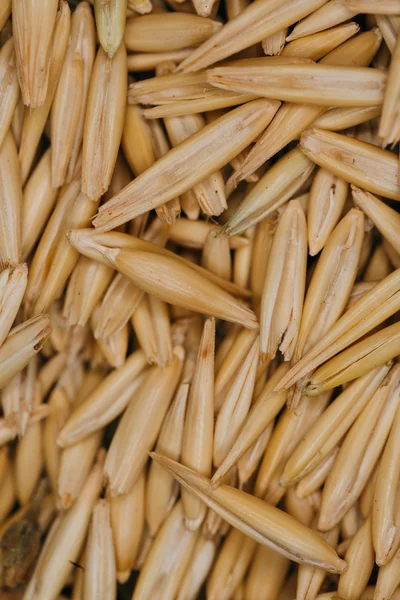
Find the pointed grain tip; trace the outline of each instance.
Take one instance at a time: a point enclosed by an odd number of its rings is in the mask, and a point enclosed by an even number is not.
[[[216,473],[212,479],[211,478],[210,486],[210,490],[215,490],[221,482],[221,478],[218,474],[218,472],[216,472]],[[215,476],[218,475],[217,477]]]

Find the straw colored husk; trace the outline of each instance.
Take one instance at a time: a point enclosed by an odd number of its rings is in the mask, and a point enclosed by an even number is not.
[[[194,546],[198,537],[198,532],[189,531],[184,525],[184,514],[182,503],[178,502],[172,510],[153,543],[142,568],[131,600],[151,600],[161,594],[167,600],[174,600],[178,591],[180,582],[189,563]]]
[[[85,2],[79,4],[71,19],[71,40],[65,58],[51,110],[52,182],[52,187],[60,187],[65,181],[66,177],[71,178],[77,167],[78,156],[81,148],[84,122],[89,86],[95,55],[96,40],[93,17],[89,5]]]
[[[291,360],[297,342],[304,298],[306,272],[307,242],[306,220],[302,209],[298,201],[294,200],[287,204],[279,222],[272,243],[261,300],[260,319],[260,352],[262,360],[270,360],[274,358],[278,349],[281,351],[286,361]]]
[[[19,98],[20,92],[18,82],[14,44],[13,40],[11,37],[2,47],[0,51],[0,107],[0,146],[2,144],[8,129],[10,127]]]
[[[0,148],[0,261],[3,268],[9,266],[15,267],[20,261],[21,257],[22,196],[22,186],[20,170],[16,145],[11,131],[9,131],[6,136]]]
[[[111,229],[176,197],[188,190],[226,164],[237,154],[249,145],[269,122],[277,110],[278,102],[265,100],[256,100],[237,108],[208,125],[170,151],[143,174],[137,178],[118,195],[104,204],[94,222],[96,228],[104,230]],[[168,187],[164,186],[164,181],[168,181]],[[193,160],[197,166],[193,170]]]
[[[369,402],[357,419],[346,437],[337,456],[332,470],[328,476],[323,490],[321,508],[318,523],[319,528],[326,531],[338,523],[347,511],[359,497],[375,466],[388,437],[399,403],[399,365],[395,365],[391,370],[376,394]],[[355,470],[348,460],[349,453],[357,459],[358,469]]]
[[[97,0],[94,4],[95,9],[96,25],[98,32],[100,42],[105,52],[111,56],[118,50],[124,35],[128,0],[112,0],[104,3],[102,0]]]
[[[345,0],[345,4],[352,10],[356,10],[360,13],[373,14],[400,15],[400,5],[399,0],[386,0],[383,4],[377,0]]]
[[[113,371],[105,378],[98,385],[73,412],[59,435],[57,442],[62,448],[75,444],[95,431],[100,429],[110,422],[123,411],[136,389],[137,378],[146,366],[146,360],[143,352],[139,350],[131,354],[121,369]]]
[[[297,0],[295,4],[285,0],[283,4],[280,0],[270,0],[266,2],[258,0],[248,6],[234,19],[226,24],[222,30],[214,34],[209,40],[204,43],[179,65],[179,70],[186,71],[194,71],[204,68],[260,41],[284,28],[291,25],[301,18],[311,13],[327,0]],[[241,35],[246,30],[246,36]]]
[[[292,140],[296,138],[324,112],[323,108],[310,105],[298,105],[289,103],[282,105],[270,125],[259,139],[239,170],[231,176],[230,180],[233,186],[258,169],[262,163],[270,158]],[[355,36],[331,51],[321,59],[320,64],[331,66],[354,66],[367,67],[376,53],[382,41],[382,36],[377,28]]]
[[[70,31],[71,15],[69,6],[66,1],[62,1],[57,16],[54,31],[54,41],[51,52],[49,72],[49,81],[46,96],[42,105],[34,109],[31,107],[25,110],[25,115],[19,152],[22,180],[25,182],[29,174],[41,136],[45,127],[46,123],[57,86],[69,40]]]
[[[287,462],[281,480],[282,484],[286,487],[296,482],[316,468],[338,443],[345,434],[376,391],[390,369],[385,365],[373,370],[354,382],[335,399],[304,436]]]
[[[250,297],[250,292],[230,282],[224,280],[184,257],[163,248],[164,242],[154,240],[153,243],[146,240],[129,235],[116,232],[111,232],[103,234],[98,233],[91,229],[81,229],[68,232],[68,238],[70,242],[79,252],[104,264],[109,265],[109,261],[104,254],[101,245],[104,244],[105,248],[130,248],[138,250],[143,250],[171,258],[185,264],[216,284],[237,297],[246,298]]]
[[[50,318],[46,315],[40,315],[31,319],[12,329],[8,335],[0,350],[0,389],[4,388],[11,380],[14,376],[18,374],[41,349],[49,336],[51,331]]]
[[[52,46],[56,30],[56,23],[58,4],[57,0],[45,0],[38,5],[34,0],[12,0],[12,21],[19,80],[21,88],[24,104],[33,108],[42,106],[45,101],[50,73],[50,67]],[[30,35],[25,35],[28,30]]]
[[[295,27],[287,38],[287,41],[294,40],[310,34],[325,30],[338,24],[347,21],[356,15],[359,11],[350,9],[340,0],[330,0],[321,7],[299,23]]]
[[[128,19],[126,24],[124,40],[128,51],[145,52],[165,52],[183,49],[197,45],[207,39],[217,31],[221,29],[221,24],[210,19],[206,19],[199,16],[179,13],[165,13],[161,14],[153,14],[138,18]]]
[[[148,475],[146,489],[146,521],[150,534],[154,537],[175,503],[179,492],[179,488],[172,476],[152,461]],[[161,428],[156,447],[156,451],[179,461],[181,453],[187,403],[190,386],[186,383],[182,383],[179,387]]]
[[[194,310],[203,314],[210,314],[231,321],[240,323],[251,329],[257,329],[258,325],[254,313],[223,290],[190,267],[177,260],[158,254],[138,250],[116,249],[105,249],[104,254],[112,265],[144,291],[157,296],[166,302]]]
[[[397,282],[400,272],[395,271],[369,290],[337,321],[326,335],[292,368],[279,384],[276,389],[286,388],[327,360],[370,331],[397,311]]]
[[[339,25],[317,33],[311,34],[290,42],[286,44],[282,51],[282,56],[295,56],[308,58],[314,60],[318,60],[351,37],[359,32],[359,25],[353,21]]]
[[[143,472],[129,493],[116,496],[110,498],[111,524],[113,535],[116,561],[117,577],[119,583],[125,583],[129,577],[131,571],[134,567],[135,561],[138,553],[142,533],[144,528],[145,508],[145,473]]]
[[[84,600],[115,600],[117,591],[116,580],[116,565],[111,526],[110,519],[110,506],[107,500],[102,499],[98,500],[93,510],[93,514],[89,530],[86,548],[85,561],[86,566],[84,575],[83,596]]]
[[[252,560],[257,545],[255,541],[248,537],[238,530],[233,528],[229,533],[224,541],[209,577],[206,586],[207,597],[211,600],[215,600],[219,598],[230,598],[243,580],[246,572]]]
[[[215,489],[211,488],[207,478],[165,457],[152,453],[152,458],[169,470],[181,484],[194,493],[205,503],[235,527],[258,542],[278,551],[284,555],[296,561],[315,565],[331,572],[343,572],[346,567],[346,563],[338,558],[333,549],[316,534],[287,514],[257,498],[229,486],[222,485]],[[281,526],[286,533],[280,535]]]
[[[211,475],[213,451],[214,403],[214,365],[215,343],[215,319],[209,319],[205,322],[199,347],[189,395],[181,448],[181,460],[183,464],[209,477]],[[182,489],[182,502],[185,514],[185,524],[188,529],[195,530],[199,528],[205,516],[206,508],[202,503],[185,489]]]
[[[104,471],[109,484],[110,491],[113,496],[123,493],[128,493],[137,480],[146,462],[148,453],[157,438],[180,377],[184,355],[182,347],[176,347],[174,351],[174,358],[172,362],[163,368],[153,366],[137,396],[132,398],[118,426],[107,455]]]
[[[373,145],[336,133],[321,130],[316,128],[304,131],[300,140],[300,145],[306,156],[321,166],[341,177],[345,180],[369,191],[396,200],[400,200],[400,187],[397,176],[398,168],[398,161],[396,156],[389,151],[380,149]]]
[[[351,67],[316,64],[306,65],[283,65],[266,67],[262,66],[232,67],[218,67],[208,71],[207,81],[217,87],[237,92],[248,93],[252,91],[258,95],[283,101],[313,104],[320,106],[376,106],[383,103],[385,86],[387,81],[387,74],[381,70],[359,67]]]
[[[93,68],[88,95],[83,135],[82,162],[82,191],[91,200],[99,200],[100,196],[108,189],[117,157],[124,121],[124,114],[127,83],[126,50],[122,43],[115,55],[111,58],[100,48],[97,54]]]
[[[105,455],[101,454],[90,475],[86,482],[79,499],[70,510],[62,514],[55,520],[43,546],[33,575],[25,592],[25,600],[33,600],[39,597],[44,600],[50,600],[58,596],[65,584],[73,568],[73,562],[77,560],[81,552],[94,506],[101,490],[103,459]]]

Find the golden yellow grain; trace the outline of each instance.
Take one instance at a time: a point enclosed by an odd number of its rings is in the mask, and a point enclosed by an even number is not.
[[[73,14],[71,20],[71,39],[65,58],[51,110],[52,186],[59,187],[64,184],[65,179],[70,180],[76,169],[79,154],[81,149],[84,121],[89,87],[95,55],[96,41],[94,23],[92,13],[88,3],[80,2]]]
[[[400,370],[399,365],[395,365],[388,374],[377,392],[368,403],[356,420],[347,435],[343,443],[323,489],[321,507],[318,522],[319,529],[327,531],[340,521],[343,516],[359,497],[373,471],[387,440],[398,407],[400,387],[399,382]],[[358,462],[354,464],[348,460],[349,455],[354,456]],[[358,468],[353,468],[357,464]]]
[[[12,21],[18,73],[24,104],[33,108],[42,106],[45,101],[47,91],[50,72],[51,52],[56,33],[56,24],[58,4],[57,0],[45,0],[38,5],[34,0],[12,0]]]
[[[183,257],[163,248],[166,240],[161,241],[153,240],[153,243],[144,239],[117,232],[111,232],[102,234],[96,232],[92,229],[81,229],[79,230],[73,230],[68,233],[68,238],[70,242],[79,252],[104,264],[108,265],[109,261],[103,253],[102,244],[107,248],[113,248],[118,247],[142,250],[168,257],[188,266],[219,286],[224,287],[226,291],[240,298],[247,298],[251,296],[250,292],[232,283],[226,281],[196,264]]]
[[[31,319],[12,329],[8,335],[0,350],[0,388],[4,388],[11,380],[14,376],[18,374],[41,349],[49,336],[51,331],[50,319],[47,315],[40,315]]]
[[[324,334],[342,314],[353,287],[361,254],[364,231],[364,218],[362,212],[352,208],[339,223],[330,235],[313,272],[307,293],[301,324],[299,339],[296,349],[295,356],[296,361],[315,344],[322,338]]]
[[[111,526],[110,519],[110,505],[108,501],[104,499],[99,499],[94,507],[86,548],[85,561],[86,568],[84,574],[83,596],[84,600],[115,600],[117,592],[116,579],[116,565]]]
[[[260,66],[234,67],[218,67],[208,71],[207,81],[213,85],[222,89],[244,93],[254,92],[258,95],[283,101],[314,104],[321,106],[375,106],[383,103],[387,76],[385,72],[379,69],[314,64],[310,65],[283,65],[267,67]]]
[[[387,82],[379,127],[379,138],[384,146],[391,145],[395,145],[398,141],[400,137],[400,116],[398,106],[400,99],[400,86],[398,80],[398,73],[400,66],[400,36],[399,34],[392,56],[390,63]]]
[[[91,200],[97,201],[104,192],[108,189],[117,157],[123,129],[127,86],[126,50],[123,43],[111,59],[102,48],[98,50],[90,81],[83,134],[82,163],[82,191]]]
[[[185,526],[182,502],[179,501],[173,508],[152,544],[141,571],[133,593],[132,600],[152,600],[162,593],[164,600],[173,600],[176,596],[179,586],[189,562],[198,537],[198,532],[189,531]]]
[[[225,225],[223,229],[229,236],[240,234],[249,227],[270,216],[279,208],[294,196],[310,175],[314,167],[300,149],[296,147],[271,166],[245,197],[233,215]]]
[[[203,476],[165,457],[152,453],[152,458],[169,470],[179,482],[236,528],[256,541],[276,550],[297,562],[311,564],[325,569],[330,572],[343,572],[346,568],[346,563],[338,558],[333,549],[319,536],[287,514],[257,498],[246,493],[226,485],[222,485],[215,489],[210,488],[210,480]]]
[[[179,488],[172,476],[152,461],[149,469],[146,488],[146,522],[150,533],[153,538],[167,517],[175,502],[179,492]],[[162,425],[155,450],[175,460],[180,460],[182,444],[189,387],[188,383],[182,383],[179,387]]]
[[[41,159],[29,178],[23,190],[21,243],[22,247],[21,251],[24,259],[26,259],[31,251],[50,216],[57,198],[58,191],[51,184],[51,150],[49,149],[43,155]]]
[[[311,377],[305,393],[312,395],[317,395],[323,391],[352,380],[363,375],[373,368],[383,364],[391,360],[397,356],[397,351],[400,341],[396,338],[400,329],[400,324],[397,323],[381,330],[348,348],[330,360],[319,368]]]
[[[57,438],[57,443],[62,447],[67,447],[75,444],[97,430],[102,428],[122,412],[137,388],[136,380],[146,366],[146,360],[143,352],[139,350],[131,354],[123,368],[113,371],[99,383],[96,387],[73,412]]]
[[[234,185],[252,173],[287,144],[294,139],[324,112],[323,108],[307,105],[302,106],[288,103],[282,105],[270,125],[259,139],[241,167],[240,171],[234,173],[229,180]],[[352,66],[367,67],[376,53],[382,41],[382,36],[377,27],[352,38],[332,50],[321,59],[320,64],[331,66]]]
[[[224,181],[220,171],[215,171],[211,175],[195,185],[192,190],[201,209],[205,214],[217,216],[227,208],[224,185]],[[173,146],[177,146],[205,127],[206,122],[202,115],[188,115],[181,117],[169,117],[164,119],[164,123],[170,140]]]
[[[349,182],[359,186],[371,192],[379,194],[395,200],[400,200],[400,187],[397,180],[398,162],[397,157],[392,153],[386,150],[382,150],[373,145],[339,134],[313,128],[303,132],[300,141],[300,145],[304,153],[313,161]]]
[[[253,312],[230,295],[189,266],[178,260],[151,252],[120,248],[109,249],[99,246],[109,262],[136,285],[146,292],[157,296],[166,302],[194,310],[203,314],[207,314],[227,320],[240,323],[251,329],[258,329],[257,320]]]
[[[168,61],[173,61],[177,63],[181,62],[185,58],[192,52],[192,49],[184,49],[180,50],[174,50],[167,52],[149,52],[128,54],[127,59],[127,63],[128,71],[138,72],[145,71],[149,71],[155,69],[161,62]]]
[[[13,115],[19,99],[19,89],[16,64],[14,45],[13,39],[11,37],[2,47],[0,51],[0,146],[1,146],[13,119]]]
[[[348,185],[345,181],[329,172],[324,169],[319,169],[316,174],[311,185],[307,216],[309,251],[312,257],[322,250],[330,235],[341,215],[347,197],[348,189]]]
[[[398,568],[398,562],[400,555],[400,549],[389,563],[379,568],[379,570],[375,589],[373,593],[373,600],[383,600],[386,598],[395,598],[395,591],[400,583],[400,574]]]
[[[322,487],[331,469],[339,449],[338,447],[335,447],[322,461],[318,466],[313,469],[310,473],[301,478],[296,487],[296,495],[300,498],[304,498],[318,490]]]
[[[311,598],[315,598],[325,579],[326,574],[323,570],[314,568],[307,565],[300,565],[298,573],[296,597],[300,600],[308,600]],[[339,535],[339,527],[337,526],[328,532],[320,533],[321,537],[327,541],[335,549],[337,546]],[[316,530],[316,524],[314,520],[313,526]]]
[[[359,32],[359,27],[357,23],[351,21],[332,28],[300,38],[286,44],[282,51],[282,56],[295,56],[308,58],[314,60],[318,60],[347,40],[354,35]]]
[[[397,468],[398,456],[397,447],[399,438],[398,433],[400,424],[399,411],[397,411],[393,423],[390,434],[377,470],[377,477],[375,487],[373,504],[374,508],[372,515],[372,534],[373,544],[376,555],[376,561],[378,565],[383,565],[388,563],[393,557],[399,548],[400,542],[399,528],[397,524],[396,509],[398,472]]]
[[[173,361],[164,367],[152,367],[141,388],[137,397],[131,400],[119,424],[108,451],[104,471],[112,495],[128,493],[139,477],[147,459],[148,452],[153,446],[156,440],[179,380],[183,364],[184,353],[182,347],[175,347]]]
[[[273,390],[276,383],[287,370],[288,366],[284,362],[266,383],[251,409],[244,422],[243,426],[228,453],[223,459],[213,477],[212,482],[213,487],[219,485],[225,475],[257,439],[279,412],[285,404],[287,398],[286,393],[274,394]]]
[[[2,4],[0,8],[0,30],[2,30],[9,17],[11,13],[11,10],[12,0],[5,0]]]
[[[390,15],[400,15],[400,4],[399,0],[385,0],[384,4],[376,0],[344,0],[346,6],[347,6],[352,10],[356,10],[360,13],[363,13],[377,15],[383,14]]]
[[[295,26],[287,40],[290,41],[318,32],[322,31],[346,21],[357,15],[358,10],[352,10],[345,5],[341,0],[331,0],[314,12]]]
[[[331,131],[339,131],[353,127],[376,117],[380,116],[383,107],[379,106],[378,107],[334,108],[328,110],[314,121],[315,126],[321,129],[327,129]]]
[[[126,15],[127,9],[127,0],[109,0],[105,2],[102,0],[96,0],[94,4],[95,11],[96,25],[100,42],[105,52],[111,56],[117,52],[123,38],[125,30]]]
[[[388,256],[384,248],[383,243],[382,245],[377,246],[372,255],[364,272],[363,279],[364,277],[365,282],[378,281],[382,280],[386,277],[391,273],[393,269]]]
[[[141,536],[144,528],[145,510],[145,473],[143,472],[129,493],[116,496],[110,498],[111,521],[114,543],[116,561],[117,579],[119,583],[125,583],[129,577],[130,573],[133,568],[138,553]]]
[[[71,14],[68,2],[62,1],[60,4],[60,9],[57,14],[54,32],[54,42],[51,49],[51,54],[49,72],[49,83],[45,100],[41,106],[34,108],[26,109],[19,152],[22,180],[25,182],[29,174],[39,142],[45,127],[57,86],[69,40],[70,30]]]
[[[95,227],[105,230],[110,229],[168,201],[188,190],[226,164],[241,151],[246,148],[270,121],[278,106],[275,101],[255,100],[235,109],[208,125],[173,149],[129,185],[118,195],[103,205],[94,221]],[[168,186],[164,185],[163,181],[168,181]]]
[[[58,596],[68,579],[73,568],[73,564],[79,557],[85,540],[87,531],[94,506],[101,490],[104,455],[99,453],[99,457],[86,483],[78,500],[73,507],[56,518],[47,536],[38,559],[34,573],[25,591],[26,600],[32,600],[38,597],[49,600]]]
[[[11,328],[19,309],[26,289],[28,272],[26,264],[19,264],[14,269],[8,268],[4,269],[0,274],[0,346],[3,344]]]
[[[197,540],[191,559],[191,561],[181,582],[177,597],[177,600],[195,600],[199,593],[201,587],[208,575],[212,567],[217,551],[217,542],[212,539],[207,539],[200,534]]]
[[[178,69],[185,71],[195,71],[206,67],[258,42],[288,26],[296,22],[301,18],[311,13],[327,1],[325,0],[298,0],[294,6],[292,2],[285,1],[282,5],[281,0],[259,0],[243,9],[238,16],[225,24],[223,28],[215,33],[179,65]],[[245,30],[246,35],[242,35]]]
[[[208,600],[216,600],[219,598],[227,598],[231,597],[244,578],[246,572],[251,562],[257,546],[256,542],[238,530],[233,528],[226,537],[219,552],[207,582],[206,591]]]
[[[128,19],[126,24],[124,40],[128,50],[138,52],[166,52],[179,50],[198,45],[209,37],[221,28],[221,24],[219,22],[204,18],[199,16],[180,13],[165,13],[161,14],[153,14],[138,18]]]
[[[3,268],[9,266],[14,267],[20,262],[21,254],[22,199],[22,185],[20,169],[16,145],[11,131],[9,130],[0,148],[0,261]]]
[[[215,319],[209,319],[205,322],[199,347],[189,395],[182,442],[181,459],[183,464],[209,477],[212,469],[214,412],[214,365],[215,343]],[[199,528],[205,516],[206,508],[203,503],[183,488],[182,493],[182,503],[185,514],[185,523],[187,528],[194,531]]]
[[[214,464],[217,468],[226,457],[235,442],[249,411],[253,395],[258,361],[259,347],[259,341],[257,338],[252,346],[241,367],[235,375],[231,384],[225,394],[225,398],[218,413],[215,423],[213,459]]]
[[[306,223],[304,213],[299,203],[295,199],[287,204],[279,222],[272,243],[261,300],[260,319],[260,352],[262,360],[270,360],[274,358],[279,347],[286,361],[291,360],[297,341],[304,298],[306,271],[307,247],[307,238]]]
[[[257,476],[255,487],[255,495],[259,497],[264,497],[269,495],[274,486],[274,481],[278,480],[278,485],[285,465],[288,459],[306,432],[311,428],[313,424],[324,411],[331,397],[331,393],[327,392],[316,398],[301,398],[299,405],[292,411],[288,407],[284,410],[273,431]],[[284,492],[284,487],[279,488]]]
[[[265,546],[258,545],[247,575],[245,585],[245,597],[249,600],[256,600],[262,588],[265,598],[277,596],[282,590],[289,567],[290,563],[287,558]]]
[[[354,382],[339,395],[316,421],[305,435],[288,460],[281,478],[282,484],[286,487],[298,481],[319,465],[322,461],[335,447],[376,392],[389,370],[389,366],[385,365],[373,370]]]

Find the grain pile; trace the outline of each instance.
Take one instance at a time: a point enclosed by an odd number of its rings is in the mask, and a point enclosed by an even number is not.
[[[399,142],[400,138],[400,0],[0,0],[0,600],[315,600],[388,600],[400,597],[400,212]]]

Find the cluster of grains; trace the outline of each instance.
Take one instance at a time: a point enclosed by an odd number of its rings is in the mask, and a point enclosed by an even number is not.
[[[0,0],[0,600],[387,600],[400,598],[400,214],[399,142],[400,138],[400,0]]]

